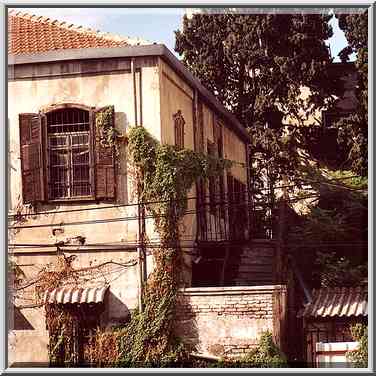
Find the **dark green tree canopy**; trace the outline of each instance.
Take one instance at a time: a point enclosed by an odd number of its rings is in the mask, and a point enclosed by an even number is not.
[[[342,61],[347,61],[352,53],[356,53],[356,60],[355,64],[358,75],[358,84],[356,93],[358,101],[358,106],[357,111],[339,120],[335,125],[338,129],[339,141],[349,149],[348,157],[352,170],[362,175],[367,175],[368,153],[368,15],[366,10],[364,12],[352,14],[335,14],[339,22],[339,26],[344,32],[348,42],[348,46],[341,51],[339,55]]]
[[[299,89],[303,85],[309,86],[313,92],[312,99],[316,99],[324,86],[326,67],[332,61],[325,40],[332,36],[332,30],[328,23],[331,16],[316,14],[207,14],[194,14],[191,18],[183,17],[183,31],[176,31],[176,51],[183,56],[183,61],[210,91],[214,93],[221,102],[234,113],[245,126],[253,126],[260,121],[264,124],[265,119],[272,113],[277,102],[285,106],[295,106]]]
[[[327,69],[331,62],[330,52],[324,41],[332,36],[332,30],[328,22],[332,16],[325,14],[284,14],[280,13],[256,14],[222,13],[218,14],[200,13],[189,18],[184,16],[182,30],[176,32],[176,51],[182,55],[183,61],[187,66],[201,81],[249,130],[254,150],[263,153],[262,161],[272,167],[274,178],[278,179],[283,174],[295,174],[298,162],[297,147],[304,149],[304,138],[298,128],[303,117],[307,118],[329,98],[331,82]],[[285,115],[296,118],[298,122],[294,129],[290,127],[290,136],[286,137],[284,126],[281,121]],[[300,96],[302,85],[310,88],[310,94],[305,102]]]

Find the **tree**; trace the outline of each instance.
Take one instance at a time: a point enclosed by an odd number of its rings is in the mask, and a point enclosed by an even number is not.
[[[365,12],[353,14],[335,14],[339,22],[339,26],[344,32],[348,42],[348,46],[343,49],[339,54],[342,61],[344,62],[348,61],[349,57],[352,53],[356,53],[356,61],[355,65],[358,73],[358,86],[356,94],[358,101],[357,111],[348,116],[342,118],[334,125],[339,129],[338,136],[339,142],[349,147],[348,160],[350,161],[352,170],[362,175],[367,175],[368,153],[368,54],[368,15],[366,10]]]
[[[287,234],[288,248],[296,262],[299,269],[303,272],[305,280],[311,287],[354,286],[362,284],[367,275],[368,201],[367,194],[368,182],[366,178],[355,177],[351,171],[322,171],[312,168],[306,170],[305,175],[311,186],[311,203],[307,205],[309,209],[306,214],[302,215],[298,224],[289,228]]]
[[[331,83],[327,68],[332,61],[325,40],[332,36],[332,31],[328,22],[332,16],[325,14],[307,14],[303,13],[289,14],[276,13],[260,14],[240,14],[239,11],[212,15],[209,11],[200,14],[195,14],[190,18],[184,15],[182,31],[176,31],[176,43],[175,50],[182,55],[183,61],[187,66],[201,81],[239,120],[250,132],[254,152],[261,152],[263,168],[268,164],[269,178],[272,182],[278,180],[284,175],[295,175],[302,156],[296,150],[305,148],[300,128],[308,117],[328,101]],[[286,115],[295,118],[297,126],[290,125],[288,132],[283,122]],[[311,89],[307,99],[303,100],[300,95],[302,85]]]

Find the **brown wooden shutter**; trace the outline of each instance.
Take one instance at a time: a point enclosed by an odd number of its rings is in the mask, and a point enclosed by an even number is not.
[[[33,203],[39,201],[43,201],[45,197],[44,170],[44,159],[42,153],[42,146],[43,144],[41,126],[41,117],[37,114],[26,113],[28,114],[19,114],[20,136],[20,151],[21,163],[22,185],[22,194],[24,203]]]
[[[98,124],[99,117],[105,115],[111,122],[107,124],[109,128],[114,128],[114,106],[107,106],[96,111],[95,116],[95,165],[96,169],[95,174],[95,185],[96,189],[95,193],[97,199],[114,199],[116,191],[115,188],[115,151],[113,146],[107,146],[100,142],[103,135],[103,130]]]

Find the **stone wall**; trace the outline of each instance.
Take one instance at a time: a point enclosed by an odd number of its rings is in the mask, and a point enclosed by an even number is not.
[[[239,356],[243,355],[257,344],[262,332],[271,331],[278,345],[283,344],[286,294],[286,286],[276,285],[268,286],[224,287],[189,288],[181,290],[178,298],[177,311],[177,318],[175,326],[175,333],[187,344],[192,345],[194,352],[208,355],[221,356],[227,355],[232,356]]]

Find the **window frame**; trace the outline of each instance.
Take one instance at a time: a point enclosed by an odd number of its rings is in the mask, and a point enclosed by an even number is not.
[[[74,103],[66,103],[46,107],[41,109],[36,113],[27,112],[18,114],[19,126],[19,138],[20,170],[22,189],[22,200],[24,204],[63,202],[95,202],[108,201],[113,202],[117,200],[117,170],[118,162],[116,158],[115,145],[101,142],[100,123],[97,123],[97,119],[101,119],[105,116],[107,126],[116,129],[115,109],[113,104],[100,107],[90,107]],[[49,157],[47,146],[48,139],[47,128],[47,113],[59,109],[73,108],[89,111],[90,144],[90,152],[92,156],[91,166],[92,170],[91,179],[92,191],[90,196],[76,196],[65,198],[48,198],[48,177],[47,179]]]
[[[79,202],[96,201],[96,193],[95,178],[96,174],[95,161],[95,149],[94,145],[95,139],[95,118],[94,114],[97,108],[75,103],[66,103],[49,106],[44,108],[40,112],[44,119],[42,123],[43,155],[43,159],[45,164],[45,181],[46,201],[51,203],[56,202]],[[92,193],[89,195],[54,198],[50,197],[50,191],[49,187],[50,183],[49,179],[50,177],[50,161],[49,138],[47,120],[47,114],[55,111],[64,110],[68,110],[70,109],[76,109],[88,112],[89,118],[89,173],[90,188]],[[68,133],[76,133],[74,132],[65,132]]]
[[[174,133],[174,143],[175,145],[179,150],[184,149],[185,142],[184,138],[185,134],[185,121],[183,116],[181,110],[178,110],[174,115],[173,113]]]

